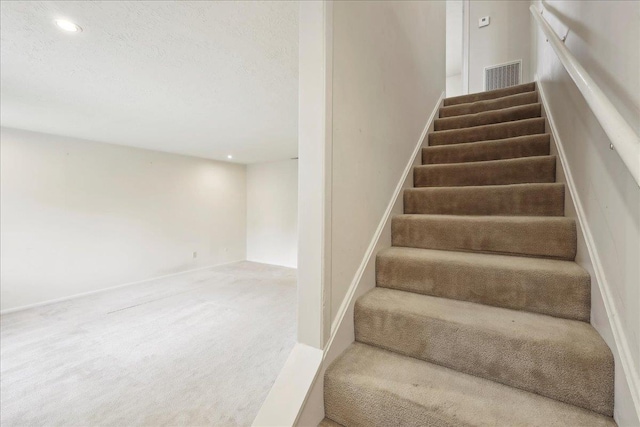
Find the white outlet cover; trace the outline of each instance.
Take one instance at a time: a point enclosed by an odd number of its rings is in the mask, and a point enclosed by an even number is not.
[[[480,17],[478,27],[481,28],[489,25],[490,23],[490,17],[488,16],[486,16],[481,18]]]

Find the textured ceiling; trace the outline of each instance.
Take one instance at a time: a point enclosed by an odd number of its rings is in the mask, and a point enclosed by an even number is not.
[[[20,2],[1,1],[1,10],[1,122],[3,126],[222,160],[232,153],[235,162],[250,163],[297,156],[298,20],[298,2],[194,2],[90,1]],[[53,22],[57,18],[66,18],[83,27],[83,32],[75,34],[60,31]]]

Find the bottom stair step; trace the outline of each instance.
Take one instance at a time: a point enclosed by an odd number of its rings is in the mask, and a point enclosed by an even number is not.
[[[406,426],[463,426],[482,425],[505,426],[615,426],[613,419],[577,407],[422,361],[360,343],[354,343],[330,366],[325,375],[324,387],[325,415],[334,422],[346,426],[362,425],[373,426],[401,425]]]
[[[614,374],[614,361],[609,347],[589,323],[447,299],[382,288],[374,288],[356,301],[354,310],[355,338],[359,342],[375,346],[531,392],[609,416],[613,416]]]

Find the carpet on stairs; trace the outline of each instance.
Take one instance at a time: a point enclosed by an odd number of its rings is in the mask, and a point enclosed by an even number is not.
[[[422,165],[414,167],[414,187],[403,191],[404,213],[391,219],[391,247],[376,254],[376,288],[358,299],[354,309],[355,341],[325,372],[324,387],[325,418],[320,426],[453,426],[458,425],[613,426],[614,361],[609,347],[590,324],[590,276],[575,262],[577,235],[575,220],[564,216],[565,186],[556,182],[556,157],[550,154],[550,136],[547,132],[534,82],[509,88],[445,99],[421,155]]]

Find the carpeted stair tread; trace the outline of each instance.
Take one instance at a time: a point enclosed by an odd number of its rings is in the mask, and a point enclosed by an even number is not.
[[[464,187],[429,187],[404,189],[404,214],[440,214],[463,215],[505,215],[528,216],[562,216],[564,212],[564,184],[556,183],[470,186]]]
[[[444,106],[448,106],[469,103],[486,100],[499,98],[526,92],[532,92],[536,91],[535,82],[523,84],[495,90],[476,93],[447,98],[444,101]]]
[[[533,118],[541,116],[541,104],[536,103],[527,105],[517,106],[502,109],[447,118],[434,119],[434,130],[438,131],[455,129],[459,129],[484,125],[514,121],[525,119]]]
[[[391,229],[393,246],[448,250],[483,252],[522,255],[574,260],[576,251],[576,225],[573,219],[562,217],[500,216],[470,216],[406,214],[393,217]]]
[[[575,262],[540,258],[514,256],[401,247],[392,247],[379,252],[376,258],[376,285],[380,287],[512,309],[544,314],[552,316],[589,322],[590,317],[590,275]]]
[[[439,111],[439,118],[445,118],[468,114],[472,114],[523,105],[530,104],[538,102],[538,96],[537,92],[526,92],[507,96],[494,99],[441,107]]]
[[[318,427],[345,427],[335,422],[328,418],[324,418],[319,424]]]
[[[431,132],[428,137],[429,146],[436,146],[440,145],[465,143],[479,141],[502,139],[535,134],[543,134],[545,131],[545,118],[539,118],[523,119],[518,121],[477,126],[472,128],[456,129]]]
[[[325,409],[326,416],[346,426],[427,426],[442,427],[465,426],[506,426],[557,427],[574,426],[615,427],[613,420],[593,412],[491,381],[452,370],[447,368],[356,342],[349,347],[326,371],[324,383]]]
[[[422,148],[422,164],[432,164],[455,163],[471,162],[517,158],[524,157],[549,155],[550,151],[550,134],[537,134],[496,140],[434,146],[426,147]]]
[[[355,333],[356,341],[372,345],[545,396],[609,416],[613,415],[613,357],[605,342],[590,324],[584,322],[442,298],[382,288],[376,288],[359,298],[355,306]]]
[[[529,183],[555,183],[556,156],[536,156],[511,159],[458,163],[419,165],[414,168],[414,187],[469,186],[494,185]]]

